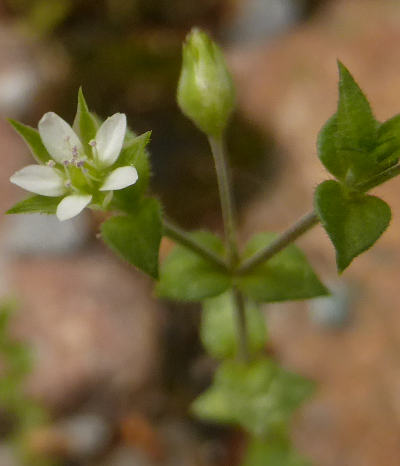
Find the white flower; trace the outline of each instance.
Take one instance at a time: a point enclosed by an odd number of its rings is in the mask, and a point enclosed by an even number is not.
[[[137,170],[132,166],[123,166],[112,169],[111,167],[117,160],[122,149],[126,131],[126,116],[118,112],[107,119],[98,129],[95,139],[90,142],[91,150],[85,153],[83,145],[79,138],[69,124],[53,112],[49,112],[44,115],[39,123],[38,128],[41,139],[45,147],[52,158],[46,165],[29,165],[16,172],[10,179],[11,182],[28,191],[45,196],[56,197],[65,196],[58,205],[56,214],[60,221],[69,219],[77,215],[92,202],[93,196],[104,191],[109,191],[102,197],[104,205],[112,198],[112,191],[122,189],[134,184],[138,178]]]

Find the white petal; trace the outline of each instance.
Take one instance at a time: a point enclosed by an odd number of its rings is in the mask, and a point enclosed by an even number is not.
[[[48,112],[43,116],[38,125],[38,129],[43,143],[46,148],[53,159],[60,163],[66,160],[71,160],[73,156],[74,151],[83,151],[82,145],[78,137],[69,124],[53,112]]]
[[[79,214],[92,200],[92,195],[87,195],[73,194],[65,197],[58,205],[56,213],[59,220],[62,221],[69,219]]]
[[[99,190],[101,191],[116,190],[122,189],[136,183],[138,176],[137,170],[131,166],[126,166],[117,168],[110,173]]]
[[[105,120],[105,121],[100,127],[96,135],[95,142],[96,142],[97,156],[98,161],[105,167],[112,165],[117,159],[121,151],[126,131],[126,118],[125,114],[117,113]]]
[[[52,167],[39,165],[28,165],[15,173],[15,174],[11,176],[10,181],[20,187],[28,191],[45,196],[55,197],[63,195],[66,191],[64,179],[60,173]]]

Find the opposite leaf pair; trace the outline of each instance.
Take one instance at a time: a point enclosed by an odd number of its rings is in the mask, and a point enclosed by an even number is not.
[[[271,302],[300,299],[307,299],[328,293],[315,274],[304,256],[296,246],[290,245],[267,262],[258,266],[246,274],[234,276],[229,272],[209,262],[192,251],[182,246],[176,246],[162,265],[157,291],[160,296],[180,301],[200,301],[204,299],[220,295],[234,286],[240,290],[248,297],[258,302]],[[220,256],[224,258],[224,247],[220,238],[208,232],[194,232],[191,236],[200,243]],[[273,233],[262,233],[253,237],[246,246],[242,258],[250,257],[259,250],[269,245],[277,236]]]
[[[355,257],[373,245],[389,225],[391,214],[389,206],[379,198],[364,193],[367,182],[397,163],[400,152],[400,115],[381,124],[375,120],[367,99],[347,69],[339,62],[339,99],[337,113],[330,118],[319,134],[318,143],[318,155],[324,165],[337,180],[326,181],[319,185],[315,194],[315,207],[322,224],[326,230],[336,249],[337,265],[340,272],[344,270]]]

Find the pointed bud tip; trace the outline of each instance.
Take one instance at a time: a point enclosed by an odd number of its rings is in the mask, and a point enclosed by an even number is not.
[[[210,136],[219,136],[226,126],[235,102],[235,94],[232,79],[228,70],[221,50],[204,31],[194,28],[188,35],[183,47],[183,61],[177,91],[177,101],[183,113],[187,116],[204,132]]]

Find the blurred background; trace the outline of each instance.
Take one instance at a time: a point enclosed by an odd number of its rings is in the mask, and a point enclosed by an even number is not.
[[[204,27],[223,45],[237,86],[238,106],[228,136],[243,241],[261,229],[281,231],[311,208],[313,188],[327,176],[316,155],[315,140],[320,127],[335,110],[337,95],[336,58],[344,62],[367,94],[378,119],[383,120],[400,111],[400,2],[393,0],[0,0],[0,206],[2,213],[25,194],[7,181],[12,173],[29,162],[31,155],[4,118],[12,117],[34,126],[45,111],[55,111],[71,122],[75,113],[77,89],[82,85],[91,109],[104,117],[118,111],[126,113],[135,132],[153,130],[150,148],[153,166],[152,190],[162,199],[167,213],[186,228],[208,227],[221,229],[216,183],[205,138],[179,113],[175,100],[182,41],[192,25]],[[12,352],[0,355],[15,364],[17,379],[0,383],[1,393],[15,393],[12,383],[18,384],[19,398],[0,408],[0,465],[123,466],[236,466],[245,441],[240,431],[201,424],[187,414],[192,399],[209,384],[216,363],[204,355],[198,337],[199,308],[156,301],[150,280],[117,260],[96,237],[100,219],[88,213],[61,224],[53,217],[33,215],[0,218],[0,288],[3,299],[15,298],[14,312],[5,304],[0,322],[0,334],[14,344]],[[270,340],[267,350],[286,367],[316,380],[316,396],[298,414],[292,428],[296,446],[318,466],[398,466],[400,454],[400,322],[398,285],[400,266],[400,184],[396,180],[376,190],[393,207],[393,224],[371,251],[363,255],[339,278],[336,273],[333,248],[319,226],[299,241],[316,269],[333,291],[333,297],[308,302],[270,305],[265,308]],[[15,452],[26,448],[39,454],[23,462]],[[22,445],[17,433],[25,424],[34,426]],[[172,247],[167,240],[162,245],[162,256]],[[37,458],[52,455],[54,462]]]

